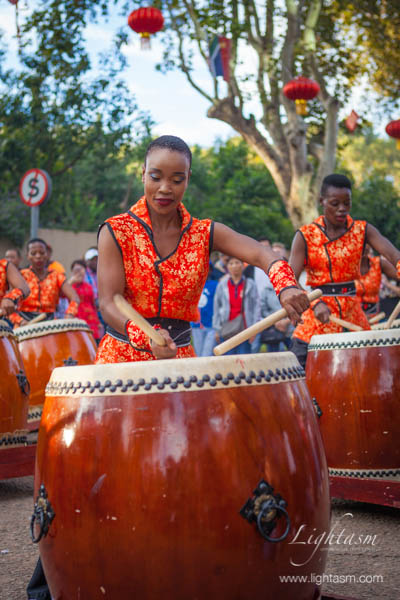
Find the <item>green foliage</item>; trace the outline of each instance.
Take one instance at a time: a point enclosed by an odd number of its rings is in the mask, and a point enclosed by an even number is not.
[[[279,195],[272,178],[262,162],[248,148],[244,140],[233,138],[224,144],[218,143],[215,147],[205,151],[195,148],[193,155],[192,177],[185,198],[185,204],[192,215],[201,218],[210,218],[229,226],[239,232],[255,238],[266,237],[272,241],[280,241],[290,246],[294,231],[293,227],[284,210]]]

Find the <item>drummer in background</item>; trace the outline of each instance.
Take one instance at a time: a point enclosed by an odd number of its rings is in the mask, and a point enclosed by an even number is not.
[[[30,264],[29,268],[22,269],[21,274],[27,282],[30,289],[30,295],[18,304],[18,310],[10,315],[10,319],[16,327],[27,324],[31,320],[42,313],[46,313],[46,319],[52,319],[58,303],[61,291],[69,300],[69,305],[65,314],[65,318],[71,318],[76,316],[79,303],[79,296],[69,283],[67,283],[65,274],[56,271],[49,268],[48,263],[48,248],[46,242],[39,238],[35,238],[28,241],[27,245],[28,261]]]
[[[389,279],[397,279],[397,275],[396,268],[382,256],[375,256],[369,244],[365,244],[360,266],[360,271],[361,277],[355,281],[357,295],[361,303],[361,307],[369,318],[379,313],[380,309],[379,295],[382,276],[382,271]]]
[[[30,292],[29,286],[15,265],[6,258],[0,260],[0,317],[6,317],[15,311],[16,304],[21,300],[28,297]]]
[[[191,335],[190,321],[198,321],[198,303],[208,274],[210,253],[215,250],[262,268],[269,276],[282,305],[287,311],[294,324],[298,322],[302,312],[310,305],[306,294],[299,289],[292,270],[286,261],[280,260],[268,249],[249,237],[240,234],[220,223],[214,223],[209,219],[201,220],[191,217],[182,202],[191,175],[191,151],[184,141],[174,136],[162,136],[151,143],[146,151],[142,174],[145,195],[127,212],[109,219],[101,226],[99,233],[99,247],[98,276],[100,308],[107,325],[107,331],[99,346],[96,362],[101,363],[192,357],[196,355],[190,343]],[[150,343],[148,337],[135,324],[120,313],[114,302],[114,294],[120,294],[153,325],[161,327],[160,331],[166,340],[165,346]]]
[[[364,246],[366,242],[380,254],[384,256],[396,269],[397,276],[400,277],[400,252],[373,226],[362,220],[353,220],[350,215],[351,203],[351,182],[346,176],[338,174],[330,174],[323,180],[320,197],[323,213],[310,224],[302,227],[297,231],[294,237],[289,261],[297,278],[304,268],[307,273],[307,284],[313,288],[320,288],[323,292],[323,298],[313,302],[310,309],[305,312],[300,323],[293,332],[291,351],[295,353],[301,365],[305,367],[308,345],[312,336],[318,334],[338,333],[344,331],[341,327],[329,321],[330,314],[360,326],[364,329],[371,329],[367,318],[356,295],[355,281],[360,275],[360,264]]]
[[[17,248],[11,248],[7,250],[5,254],[5,258],[16,266],[19,271],[20,267],[22,258],[20,250]]]

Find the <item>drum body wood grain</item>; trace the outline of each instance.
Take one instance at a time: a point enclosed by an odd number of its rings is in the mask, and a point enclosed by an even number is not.
[[[39,543],[41,559],[54,600],[139,598],[148,600],[229,599],[253,600],[257,596],[292,600],[314,600],[320,597],[315,581],[295,585],[280,582],[279,575],[322,574],[326,557],[322,547],[298,543],[307,532],[315,536],[329,531],[330,506],[327,468],[319,429],[301,368],[291,352],[268,356],[258,355],[171,360],[55,369],[49,382],[39,434],[35,482],[35,499],[42,483],[55,516],[45,537]],[[263,479],[283,498],[290,521],[278,509],[270,537],[287,536],[280,543],[263,539],[255,522],[248,521],[240,512]]]
[[[29,389],[26,378],[23,363],[18,348],[18,344],[11,328],[4,321],[0,321],[0,363],[2,366],[2,376],[0,379],[0,448],[11,447],[11,445],[20,445],[20,441],[16,439],[27,432],[27,421],[29,397]],[[15,438],[14,443],[11,438]]]
[[[84,320],[76,319],[60,319],[51,321],[42,322],[14,329],[15,334],[18,340],[20,353],[22,358],[30,385],[30,393],[28,417],[28,428],[33,429],[38,429],[45,397],[45,389],[53,369],[66,364],[92,364],[95,358],[96,346],[91,330]]]
[[[315,398],[322,411],[319,422],[326,452],[329,471],[332,475],[360,477],[399,477],[400,470],[400,330],[390,329],[314,336],[310,342],[306,368],[308,384],[311,396]]]

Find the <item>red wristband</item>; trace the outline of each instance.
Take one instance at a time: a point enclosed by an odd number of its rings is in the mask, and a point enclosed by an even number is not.
[[[267,272],[267,276],[268,275],[276,293],[278,297],[285,288],[292,287],[298,288],[298,284],[295,277],[294,273],[292,269],[286,260],[275,260],[270,266]]]
[[[130,320],[128,320],[125,325],[126,334],[129,339],[130,344],[134,349],[151,353],[152,352],[149,339],[147,335]]]
[[[70,315],[75,316],[77,315],[78,309],[79,304],[77,302],[73,301],[71,301],[68,306],[67,311],[66,309],[66,314]]]
[[[397,272],[397,278],[400,279],[400,260],[398,261],[397,262],[396,266]]]
[[[6,293],[3,298],[11,300],[16,304],[23,298],[25,297],[24,292],[19,288],[13,288],[13,289]]]

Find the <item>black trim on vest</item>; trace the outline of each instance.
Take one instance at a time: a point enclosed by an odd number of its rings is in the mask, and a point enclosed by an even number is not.
[[[121,248],[117,239],[110,223],[106,222],[103,222],[99,227],[97,236],[97,240],[98,240],[100,233],[100,232],[103,227],[103,226],[107,226],[107,228],[109,231],[122,257],[123,257],[122,249]]]
[[[297,231],[298,232],[299,232],[302,237],[304,241],[305,247],[305,264],[308,264],[308,247],[306,239],[303,233],[299,228]]]

